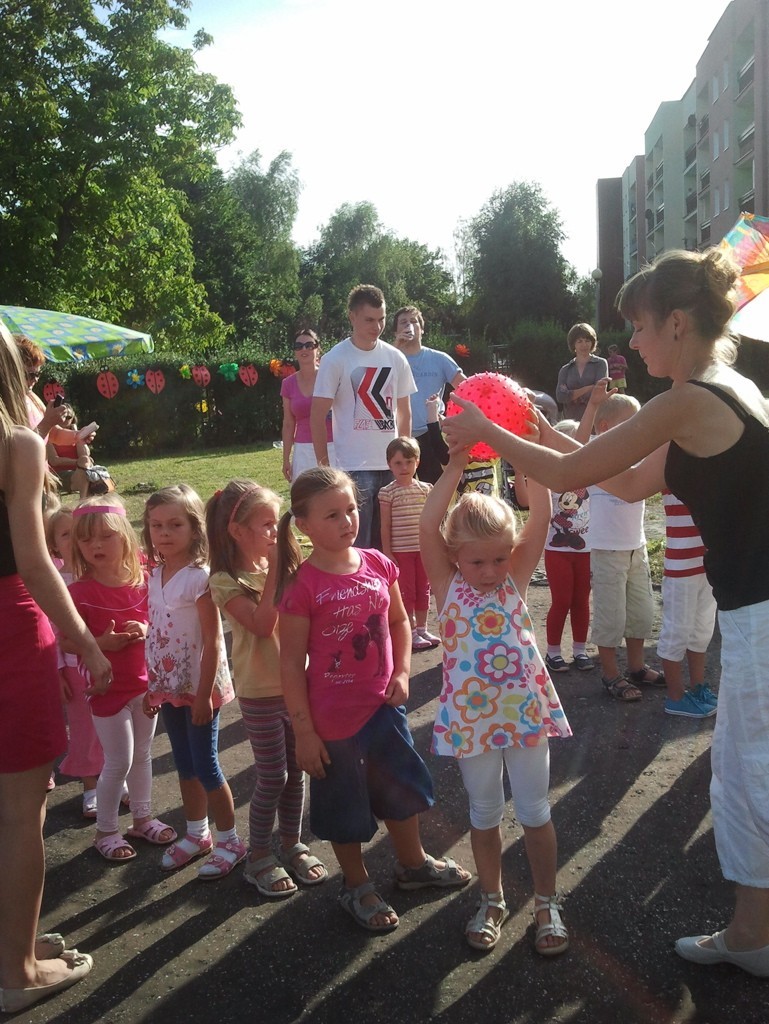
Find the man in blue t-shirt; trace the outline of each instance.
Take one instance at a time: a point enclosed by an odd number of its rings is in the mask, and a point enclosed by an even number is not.
[[[441,456],[446,448],[440,444],[440,433],[435,426],[428,432],[427,404],[430,397],[437,394],[441,400],[447,383],[454,389],[465,379],[465,375],[451,356],[444,352],[427,348],[422,345],[424,318],[416,306],[406,306],[397,311],[393,319],[394,346],[404,354],[411,369],[417,389],[411,396],[412,434],[419,443],[421,452],[418,476],[422,482],[435,483],[441,475],[442,469]],[[438,412],[443,413],[443,404],[439,401]],[[437,434],[438,445],[433,439],[432,434]]]

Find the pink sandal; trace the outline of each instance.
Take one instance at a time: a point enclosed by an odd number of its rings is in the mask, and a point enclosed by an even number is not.
[[[154,845],[167,845],[173,842],[177,839],[177,833],[172,827],[161,822],[160,820],[153,818],[139,825],[134,825],[126,831],[125,836],[132,838],[140,838]]]
[[[165,851],[161,860],[161,869],[165,871],[173,871],[183,867],[193,860],[210,852],[213,847],[213,840],[210,834],[206,837],[202,838],[186,835],[181,842],[192,844],[197,848],[192,852],[177,844],[172,845]]]
[[[129,861],[137,856],[136,852],[119,833],[114,833],[94,839],[94,846],[101,856],[109,861],[121,863]],[[124,856],[117,856],[117,850],[128,850],[131,854]]]

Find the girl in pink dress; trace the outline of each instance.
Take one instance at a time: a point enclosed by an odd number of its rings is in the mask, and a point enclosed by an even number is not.
[[[113,680],[107,693],[90,696],[93,721],[104,752],[105,763],[97,784],[97,828],[94,846],[106,860],[123,862],[135,858],[136,852],[118,830],[118,818],[124,783],[129,785],[133,823],[125,835],[157,845],[168,845],[177,838],[174,830],[151,816],[152,757],[151,745],[155,730],[155,718],[145,715],[142,702],[147,690],[147,667],[143,645],[148,623],[146,577],[140,563],[138,542],[124,508],[115,495],[87,498],[73,509],[72,559],[75,578],[69,589],[73,602],[112,664]]]

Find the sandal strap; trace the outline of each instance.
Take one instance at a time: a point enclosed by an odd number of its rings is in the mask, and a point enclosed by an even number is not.
[[[489,948],[496,944],[501,934],[501,928],[509,914],[502,892],[491,893],[481,892],[479,905],[476,914],[468,922],[465,929],[466,934],[479,934],[487,937],[491,940]],[[490,907],[501,911],[499,920],[495,921],[486,917]]]
[[[544,896],[534,893],[535,907],[533,915],[537,927],[535,943],[539,943],[541,939],[551,936],[564,939],[568,939],[568,933],[561,916],[562,905],[557,894],[550,896]],[[537,919],[537,913],[548,910],[551,919],[549,923],[540,924]]]
[[[281,851],[280,858],[282,862],[291,861],[295,857],[301,854],[309,854],[310,850],[308,846],[300,842],[299,842],[287,850]]]

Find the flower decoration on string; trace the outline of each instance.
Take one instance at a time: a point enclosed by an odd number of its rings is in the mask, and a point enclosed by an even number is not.
[[[144,374],[140,374],[139,369],[134,368],[129,370],[126,376],[126,383],[131,387],[136,389],[145,385],[145,378]]]
[[[471,355],[470,350],[466,345],[462,344],[457,344],[455,347],[455,354],[461,358],[467,358]]]
[[[286,359],[279,359],[275,358],[270,361],[269,366],[270,371],[276,378],[283,379],[296,373],[296,369],[291,361]]]
[[[195,404],[195,407],[197,411],[204,415],[208,413],[208,403],[204,398],[202,401]]]
[[[280,377],[281,373],[282,361],[276,358],[270,359],[269,367],[270,371],[276,378]]]
[[[190,368],[188,364],[183,364],[179,369],[179,374],[183,379],[187,380],[191,379],[191,372]]]
[[[218,368],[218,373],[222,375],[228,382],[234,382],[238,374],[238,363],[223,363]]]

